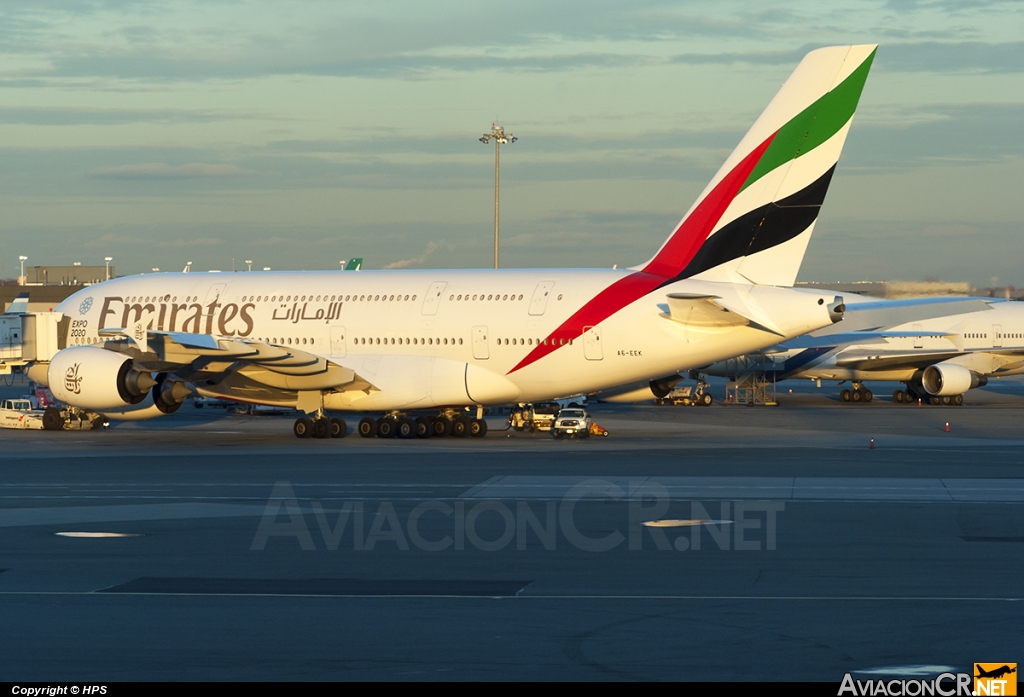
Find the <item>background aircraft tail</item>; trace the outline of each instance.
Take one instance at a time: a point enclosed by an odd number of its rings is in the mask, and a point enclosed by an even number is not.
[[[824,47],[806,55],[652,260],[636,269],[674,280],[698,276],[710,280],[788,286],[793,285],[849,128],[876,51],[876,45]]]

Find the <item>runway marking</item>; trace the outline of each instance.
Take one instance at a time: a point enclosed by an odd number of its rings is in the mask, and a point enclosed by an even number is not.
[[[143,536],[139,533],[126,533],[104,532],[57,532],[53,535],[70,538],[125,538]]]
[[[1019,602],[1024,598],[1016,597],[956,596],[761,596],[739,595],[680,595],[666,594],[644,595],[575,594],[569,595],[545,594],[491,595],[487,596],[458,594],[314,594],[292,593],[288,594],[268,593],[195,593],[185,592],[163,593],[139,592],[102,592],[98,591],[0,591],[0,596],[83,596],[104,597],[137,596],[226,597],[270,597],[368,599],[378,598],[395,599],[460,599],[483,600],[487,599],[516,600],[671,600],[823,602]]]

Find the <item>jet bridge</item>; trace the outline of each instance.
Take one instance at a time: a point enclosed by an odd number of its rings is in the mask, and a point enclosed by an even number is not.
[[[56,312],[31,312],[0,314],[0,375],[8,375],[15,371],[19,371],[28,364],[38,362],[48,362],[57,351],[66,347],[70,318]]]

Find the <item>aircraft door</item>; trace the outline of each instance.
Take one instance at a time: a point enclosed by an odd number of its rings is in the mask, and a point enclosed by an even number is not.
[[[331,355],[342,357],[346,355],[345,332],[345,327],[337,326],[331,326]]]
[[[914,348],[919,349],[923,347],[923,337],[918,335],[914,337]],[[912,328],[914,332],[919,334],[922,330],[922,324],[914,324]]]
[[[434,282],[429,288],[424,298],[422,309],[422,315],[435,315],[437,311],[442,295],[446,286],[446,282]]]
[[[583,338],[585,359],[593,361],[603,360],[603,350],[601,344],[600,326],[590,326],[584,328]]]
[[[547,301],[551,291],[556,282],[553,281],[541,281],[536,287],[530,302],[529,314],[535,316],[539,316],[545,313]]]
[[[992,329],[993,335],[993,341],[992,345],[995,349],[1003,346],[1001,330],[1001,325],[993,325]]]
[[[488,339],[488,328],[485,326],[475,326],[473,329],[473,335],[472,339],[474,359],[481,360],[486,360],[489,358]]]
[[[221,294],[227,285],[222,283],[220,284],[215,284],[211,286],[207,293],[204,304],[204,307],[209,307],[213,303],[218,301]]]

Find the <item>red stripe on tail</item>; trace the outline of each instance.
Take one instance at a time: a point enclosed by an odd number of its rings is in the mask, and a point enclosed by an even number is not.
[[[541,344],[537,346],[519,363],[508,374],[515,372],[533,363],[582,335],[585,327],[593,326],[650,292],[683,270],[704,243],[755,167],[774,137],[773,133],[726,175],[684,220],[656,256],[643,270],[620,279],[600,292],[563,323]]]
[[[776,131],[742,160],[733,170],[729,172],[683,221],[656,256],[642,271],[670,278],[680,273],[693,258],[704,243],[755,167],[777,133]]]

